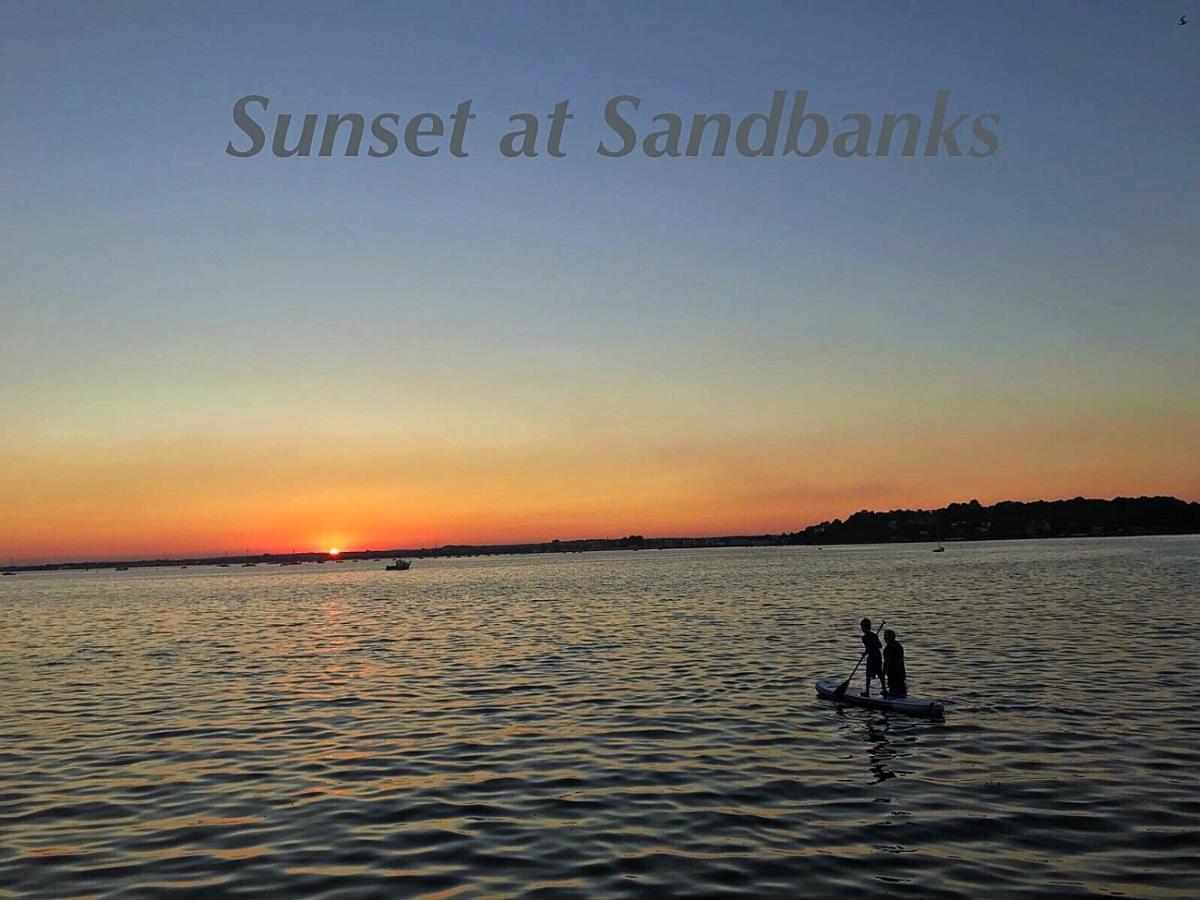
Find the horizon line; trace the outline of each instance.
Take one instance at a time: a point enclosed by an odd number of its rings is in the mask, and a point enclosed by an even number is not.
[[[143,555],[91,559],[65,558],[16,561],[12,556],[7,565],[0,565],[0,571],[77,567],[107,568],[116,565],[151,567],[155,565],[204,565],[275,559],[367,559],[406,555],[431,555],[454,550],[484,552],[518,552],[522,549],[560,544],[613,543],[635,539],[650,542],[686,541],[755,540],[801,534],[809,529],[836,522],[842,522],[859,513],[931,513],[959,506],[978,505],[984,509],[1004,504],[1024,505],[1081,501],[1112,503],[1121,500],[1170,500],[1189,505],[1200,505],[1200,500],[1189,500],[1173,495],[1117,495],[1107,498],[1078,495],[1051,499],[1019,500],[1006,499],[983,504],[977,499],[954,501],[935,507],[895,507],[888,509],[872,509],[864,507],[840,517],[802,525],[794,530],[682,535],[664,535],[647,538],[636,531],[617,537],[551,538],[540,540],[482,543],[448,543],[381,549],[368,548],[331,548],[282,551],[272,550],[234,554],[215,554],[211,551],[153,556]]]

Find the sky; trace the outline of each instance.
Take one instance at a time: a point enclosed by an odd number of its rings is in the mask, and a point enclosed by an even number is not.
[[[1197,298],[1200,174],[1200,23],[1179,28],[1180,3],[798,3],[220,4],[0,2],[0,244],[0,561],[495,542],[598,536],[781,532],[867,508],[932,507],[955,501],[1161,494],[1200,500],[1200,305]],[[953,112],[998,114],[999,150],[987,158],[710,157],[604,159],[604,103],[622,93],[643,99],[630,121],[644,137],[655,113],[766,113],[774,90],[809,91],[808,108],[829,116],[915,112],[926,122],[939,89],[951,91]],[[233,104],[248,93],[269,97],[268,131],[277,113],[441,114],[472,100],[466,157],[230,157],[225,145],[249,143],[232,121]],[[562,157],[505,158],[496,149],[513,113],[545,114],[570,100]]]

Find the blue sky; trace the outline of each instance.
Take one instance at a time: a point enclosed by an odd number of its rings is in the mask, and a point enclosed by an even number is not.
[[[1110,436],[1096,450],[1114,461],[1144,428],[1157,428],[1163,446],[1070,483],[1070,443],[1024,457],[1014,477],[980,476],[978,494],[1156,490],[1195,495],[1200,483],[1180,473],[1197,435],[1178,424],[1194,414],[1200,316],[1195,298],[1200,25],[1178,28],[1179,3],[865,4],[2,4],[0,11],[0,100],[9,128],[0,149],[3,321],[0,397],[8,411],[10,476],[30,485],[62,479],[61,459],[111,458],[114,485],[130,480],[147,445],[173,448],[215,431],[268,457],[304,443],[296,416],[362,466],[366,447],[478,445],[503,467],[529,448],[640,447],[651,457],[668,437],[730,448],[773,441],[796,452],[833,434],[861,456],[862,477],[815,467],[811,485],[839,482],[862,506],[912,498],[930,485],[889,461],[885,479],[865,446],[953,429],[993,443],[1075,416]],[[999,114],[1000,151],[989,159],[599,158],[603,104],[617,93],[641,96],[643,113],[765,112],[775,89],[810,91],[809,108],[826,114],[912,112],[928,117],[937,90],[952,90],[955,111]],[[250,92],[271,97],[273,112],[450,113],[462,99],[474,101],[467,158],[231,159],[232,103]],[[560,100],[572,101],[563,159],[502,159],[494,144],[514,112],[546,113]],[[673,500],[645,497],[625,511],[632,531],[640,516]],[[80,521],[116,508],[116,492],[77,514]],[[736,478],[780,478],[778,461]],[[797,525],[827,510],[798,503]],[[966,472],[944,491],[971,490]],[[479,516],[506,516],[501,499]],[[696,515],[701,530],[726,523]],[[43,530],[58,512],[32,516]]]

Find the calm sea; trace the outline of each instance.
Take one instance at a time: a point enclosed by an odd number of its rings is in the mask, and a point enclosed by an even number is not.
[[[1197,896],[1200,874],[1200,538],[1151,538],[952,544],[940,555],[923,546],[608,553],[418,561],[409,572],[384,572],[381,563],[29,575],[0,579],[0,895],[153,895],[182,889],[200,895],[451,896],[660,896],[723,893],[751,896]],[[945,723],[832,706],[813,695],[816,677],[846,674],[857,658],[857,619],[884,616],[906,645],[911,694],[945,701]]]

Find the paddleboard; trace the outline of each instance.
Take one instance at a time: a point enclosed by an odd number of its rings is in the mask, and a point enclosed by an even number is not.
[[[940,718],[944,717],[944,708],[941,702],[909,697],[892,699],[885,699],[878,692],[864,698],[861,688],[850,687],[840,702],[848,704],[892,711],[910,715]],[[843,679],[827,678],[819,680],[816,684],[817,694],[826,699],[834,699],[835,693]]]

